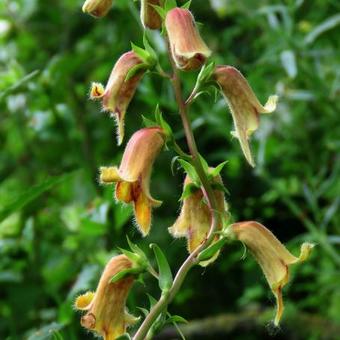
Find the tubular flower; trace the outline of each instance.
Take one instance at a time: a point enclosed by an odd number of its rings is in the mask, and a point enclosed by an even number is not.
[[[113,276],[122,271],[132,267],[132,262],[124,255],[120,255],[112,258],[105,267],[97,287],[96,292],[88,292],[78,297],[75,302],[75,309],[87,312],[81,319],[81,325],[86,328],[99,334],[106,340],[113,340],[125,333],[127,327],[138,320],[128,313],[125,308],[126,300],[130,289],[134,281],[133,276],[127,276],[114,283],[109,282]]]
[[[100,168],[100,181],[104,184],[116,183],[116,200],[128,203],[133,203],[135,216],[137,224],[143,236],[148,235],[151,224],[151,217],[152,207],[156,207],[160,206],[162,202],[154,199],[150,194],[149,187],[150,177],[154,161],[164,144],[165,135],[162,129],[158,127],[152,127],[139,130],[132,136],[127,145],[119,168],[115,167],[104,167]]]
[[[278,97],[276,96],[270,96],[265,106],[261,105],[247,81],[243,76],[236,68],[229,66],[217,66],[214,74],[215,79],[221,88],[223,94],[229,106],[233,119],[235,127],[235,131],[232,132],[232,135],[238,138],[243,152],[248,162],[251,166],[255,166],[249,146],[248,140],[251,135],[259,127],[259,113],[270,113],[275,110]]]
[[[158,0],[141,0],[141,19],[142,23],[145,28],[156,29],[157,29],[161,28],[162,24],[162,19],[153,6],[155,5],[160,6],[162,1]]]
[[[145,72],[141,70],[130,78],[127,80],[127,76],[130,70],[140,64],[142,64],[142,60],[132,51],[129,51],[121,56],[116,63],[111,73],[107,84],[105,88],[99,83],[93,83],[90,94],[90,98],[94,100],[98,99],[102,99],[103,109],[110,112],[116,117],[117,127],[118,145],[122,143],[124,136],[124,124],[125,114],[129,104],[133,97],[138,84],[144,73]]]
[[[301,249],[299,257],[293,256],[275,236],[269,230],[259,223],[254,221],[248,221],[232,224],[227,231],[227,235],[242,242],[248,247],[260,266],[276,299],[277,305],[277,310],[274,322],[276,326],[278,325],[284,309],[282,295],[282,288],[289,282],[289,266],[293,264],[305,261],[308,257],[314,245],[310,243],[303,243]]]
[[[97,18],[105,16],[108,12],[112,6],[113,0],[86,0],[82,8],[82,11],[91,15]]]
[[[179,216],[173,225],[169,228],[169,232],[175,237],[187,237],[187,245],[189,253],[191,253],[204,242],[209,232],[211,225],[211,212],[208,206],[204,201],[204,196],[202,190],[197,187],[189,196],[184,198],[183,201],[181,211]],[[216,199],[218,211],[222,214],[226,211],[227,207],[222,190],[214,190],[214,194]],[[187,175],[184,182],[184,188],[189,185],[192,185],[192,181],[188,175]],[[222,184],[222,180],[219,175],[214,178],[214,182],[218,184]],[[217,226],[217,230],[222,230],[222,219],[219,219]]]
[[[165,24],[168,35],[172,56],[178,68],[184,70],[191,70],[199,68],[211,54],[211,52],[202,39],[196,26],[193,16],[189,10],[180,8],[174,8],[167,13],[165,21]]]

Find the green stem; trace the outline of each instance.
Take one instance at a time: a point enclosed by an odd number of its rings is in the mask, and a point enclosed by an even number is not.
[[[172,84],[174,89],[175,95],[183,125],[188,146],[192,159],[192,163],[196,171],[201,183],[201,187],[211,212],[211,224],[208,236],[204,242],[190,254],[178,270],[171,287],[167,293],[162,295],[158,302],[152,308],[133,338],[133,340],[144,340],[149,330],[157,318],[167,307],[169,303],[171,303],[179,290],[187,274],[192,267],[198,263],[197,256],[200,252],[210,245],[214,238],[214,233],[217,227],[217,223],[219,219],[217,208],[216,199],[208,178],[201,161],[189,119],[186,105],[183,100],[180,78],[174,61],[171,56],[171,52],[169,50],[169,55],[173,71]]]

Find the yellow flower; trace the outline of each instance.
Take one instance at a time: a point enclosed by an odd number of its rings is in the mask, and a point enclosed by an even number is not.
[[[103,109],[110,112],[116,119],[118,128],[117,130],[118,142],[119,146],[122,142],[124,137],[124,123],[126,111],[130,102],[132,99],[136,90],[138,83],[143,75],[145,70],[140,70],[128,80],[127,77],[129,71],[138,65],[143,63],[141,59],[132,51],[129,51],[121,56],[116,63],[111,73],[107,84],[105,88],[99,83],[93,83],[90,94],[90,98],[95,100],[98,99],[102,99]]]
[[[143,236],[148,235],[151,224],[151,215],[152,207],[158,207],[163,202],[153,199],[149,191],[150,177],[153,163],[163,146],[165,137],[163,130],[158,127],[151,127],[139,130],[132,136],[127,145],[119,168],[115,167],[104,167],[100,168],[100,181],[104,184],[116,183],[116,196],[117,200],[127,203],[133,203],[135,216],[137,224]]]
[[[229,106],[233,119],[235,127],[235,131],[231,133],[237,138],[238,138],[243,152],[248,162],[251,166],[255,166],[255,164],[249,146],[248,140],[251,135],[259,126],[259,113],[270,113],[275,110],[278,97],[276,96],[270,96],[265,106],[261,105],[247,81],[243,76],[236,68],[229,66],[218,66],[215,71],[215,79],[221,88],[223,94]]]
[[[141,0],[141,19],[142,23],[145,28],[156,29],[157,29],[161,28],[162,24],[162,19],[153,6],[154,5],[160,6],[160,0]]]
[[[207,58],[211,56],[211,52],[202,39],[196,26],[193,16],[189,10],[180,8],[174,8],[167,13],[165,21],[165,24],[169,40],[172,56],[176,64],[177,68],[184,70],[191,70],[196,69],[202,66]]]
[[[112,6],[112,0],[86,0],[82,8],[83,12],[91,15],[97,18],[105,16],[108,12]]]
[[[125,306],[127,297],[134,280],[133,276],[127,276],[114,283],[110,282],[112,277],[116,274],[132,267],[132,262],[124,255],[119,255],[111,259],[106,266],[103,272],[97,287],[96,292],[88,292],[78,297],[75,302],[75,309],[87,312],[81,319],[81,325],[86,328],[99,334],[106,340],[113,340],[125,333],[128,326],[134,323],[138,320],[127,312]]]
[[[191,253],[205,241],[209,232],[211,225],[211,220],[212,214],[207,204],[204,200],[204,196],[202,190],[196,187],[189,196],[184,197],[180,214],[174,224],[169,228],[169,232],[175,237],[187,237],[187,245],[189,253]],[[217,204],[217,210],[222,214],[228,209],[225,201],[223,192],[220,190],[214,190],[214,192]],[[184,188],[192,184],[192,179],[187,175],[184,182]],[[214,182],[220,185],[223,181],[219,175],[214,178]],[[217,230],[222,230],[222,219],[218,220]],[[217,254],[214,259],[219,255]]]
[[[246,245],[250,250],[253,255],[260,266],[275,297],[277,302],[277,310],[274,322],[276,326],[278,325],[284,309],[282,297],[282,288],[289,282],[289,267],[290,265],[305,261],[308,257],[314,245],[310,243],[302,243],[301,250],[299,257],[293,256],[275,236],[269,230],[259,223],[254,221],[246,221],[232,224],[227,231],[227,235],[240,241]]]

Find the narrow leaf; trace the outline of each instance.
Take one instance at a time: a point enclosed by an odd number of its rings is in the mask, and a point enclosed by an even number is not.
[[[0,207],[0,222],[1,222],[13,213],[21,209],[34,200],[46,192],[50,190],[54,187],[64,182],[69,179],[77,173],[77,171],[76,171],[60,176],[56,177],[52,177],[46,180],[42,183],[34,186],[29,189],[29,190],[16,194],[12,201]]]
[[[211,245],[200,253],[198,256],[198,260],[201,261],[205,261],[209,259],[215,255],[224,245],[227,241],[227,239],[226,238],[222,238],[215,243]]]
[[[164,254],[157,244],[151,244],[150,246],[153,250],[154,251],[158,266],[159,270],[159,286],[163,293],[164,292],[168,291],[172,284],[173,280],[173,279],[170,267],[166,258]]]

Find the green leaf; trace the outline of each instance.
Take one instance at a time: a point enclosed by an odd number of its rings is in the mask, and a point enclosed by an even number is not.
[[[78,171],[73,172],[56,177],[51,177],[40,184],[36,185],[32,187],[28,190],[20,193],[17,193],[13,199],[8,203],[1,207],[0,208],[0,223],[13,213],[20,210],[28,204],[46,192],[50,190],[54,187],[61,184],[75,175]]]
[[[227,241],[227,239],[225,238],[221,238],[221,239],[211,245],[207,248],[202,251],[198,256],[198,260],[200,261],[204,261],[208,260],[214,256],[225,244]]]
[[[187,324],[188,322],[189,321],[184,318],[178,315],[171,315],[167,320],[168,323],[185,323]]]
[[[177,7],[177,3],[176,0],[166,0],[164,6],[166,12],[170,11],[172,9]]]
[[[158,124],[164,131],[167,137],[169,138],[173,135],[172,130],[170,126],[165,120],[163,117],[163,115],[159,108],[159,105],[157,104],[154,115],[155,115],[155,119]]]
[[[172,285],[173,279],[170,267],[166,258],[164,254],[157,244],[151,244],[150,246],[153,250],[154,251],[158,266],[159,270],[159,286],[163,293],[168,291]]]
[[[144,63],[142,63],[134,66],[129,70],[126,76],[124,81],[127,81],[133,77],[140,72],[144,71],[148,69],[148,65]]]
[[[187,1],[185,4],[184,4],[180,7],[184,9],[189,9],[191,5],[192,0]]]
[[[114,339],[117,340],[131,340],[131,338],[129,334],[127,333],[126,333]]]
[[[129,269],[125,269],[112,276],[111,280],[109,281],[112,283],[114,283],[128,276],[132,276],[137,275],[141,273],[141,269],[139,268],[127,268]]]
[[[165,9],[160,6],[156,5],[151,5],[156,11],[159,14],[163,21],[164,21],[166,17],[166,13]]]
[[[208,175],[209,172],[209,166],[207,162],[202,155],[199,154],[200,159],[204,170]]]
[[[41,328],[30,336],[29,338],[28,336],[28,340],[50,340],[53,335],[55,334],[64,327],[63,325],[55,322],[53,322]]]
[[[140,262],[141,258],[139,255],[122,248],[118,248],[119,250],[133,262],[137,264],[138,263]]]
[[[184,170],[195,184],[196,184],[200,183],[199,178],[197,174],[196,170],[193,166],[193,165],[186,161],[180,158],[178,158],[178,161]]]
[[[142,115],[142,117],[143,123],[145,127],[153,127],[158,126],[157,122],[154,121]]]
[[[224,167],[228,162],[229,161],[225,161],[221,163],[216,167],[212,170],[211,170],[209,175],[213,178],[220,174],[220,173]]]
[[[185,186],[181,196],[180,199],[180,200],[184,200],[186,198],[190,196],[196,192],[200,189],[197,185],[193,183],[190,183]]]
[[[154,308],[153,307],[157,302],[157,301],[154,297],[147,293],[148,299],[149,299],[150,309]]]

